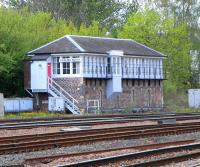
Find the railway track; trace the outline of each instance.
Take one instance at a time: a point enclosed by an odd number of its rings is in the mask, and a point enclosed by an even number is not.
[[[74,117],[70,119],[71,118],[63,119],[65,118],[57,119],[43,120],[39,120],[29,119],[29,121],[25,120],[18,121],[14,120],[12,121],[14,122],[7,121],[9,122],[1,122],[0,120],[0,129],[14,129],[31,128],[45,126],[88,126],[92,125],[109,124],[122,123],[126,123],[136,121],[134,122],[141,121],[157,121],[167,119],[175,119],[178,121],[200,119],[200,114],[184,114],[186,115],[180,114],[176,114],[178,115],[172,114],[168,114],[166,115],[120,115],[115,115],[111,117],[111,115],[99,117],[94,117],[90,118],[86,117],[82,118],[78,118],[74,119]]]
[[[110,114],[92,115],[84,116],[80,115],[74,116],[62,116],[54,117],[36,118],[27,118],[9,119],[0,119],[0,123],[17,122],[37,121],[41,121],[58,120],[83,120],[89,118],[93,119],[98,118],[96,119],[107,118],[125,117],[144,117],[142,116],[151,117],[170,116],[185,116],[200,115],[200,113],[196,112],[192,113],[165,113],[159,112],[159,114],[142,113],[138,114],[132,113],[134,114]]]
[[[0,138],[0,155],[5,154],[10,154],[14,153],[27,152],[43,150],[60,147],[75,145],[86,144],[101,141],[124,139],[132,139],[149,137],[154,136],[170,135],[188,133],[200,131],[200,124],[185,123],[185,124],[172,125],[166,126],[167,125],[162,126],[158,126],[153,125],[149,126],[148,125],[144,126],[134,126],[114,128],[96,129],[79,131],[71,132],[65,132],[53,133],[37,135],[14,136],[12,137]]]
[[[172,163],[189,160],[188,159],[200,157],[200,143],[196,143],[194,144],[186,144],[178,146],[173,146],[148,150],[140,151],[132,153],[124,154],[102,158],[93,159],[62,165],[56,166],[59,167],[75,167],[79,166],[84,167],[93,166],[91,167],[102,166],[118,166],[122,165],[128,167],[147,167],[154,166],[152,167],[164,165],[169,165],[169,163]],[[150,160],[152,156],[154,156],[155,160]],[[172,154],[176,152],[176,155]],[[165,156],[166,154],[168,157]],[[157,155],[157,160],[156,158]],[[137,162],[140,161],[139,163]]]
[[[195,140],[185,140],[181,141],[169,142],[164,143],[154,144],[143,145],[133,146],[125,147],[110,149],[103,150],[91,151],[84,152],[78,153],[65,154],[50,156],[46,156],[35,158],[27,159],[22,163],[25,165],[31,165],[29,166],[37,165],[37,163],[43,163],[47,164],[57,159],[57,160],[61,158],[66,158],[66,159],[70,157],[78,157],[82,156],[97,155],[104,153],[116,152],[118,154],[119,151],[126,151],[130,150],[137,151],[135,150],[140,151],[149,149],[153,149],[160,148],[170,146],[176,146],[186,144],[190,144],[195,142]]]

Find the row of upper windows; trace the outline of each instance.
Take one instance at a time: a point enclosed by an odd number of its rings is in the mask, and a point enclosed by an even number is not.
[[[111,58],[109,57],[105,57],[89,56],[84,56],[83,59],[83,64],[87,66],[88,65],[97,65],[112,64],[110,63],[115,64],[123,64],[129,66],[134,65],[132,64],[136,65],[151,66],[157,65],[155,66],[160,66],[162,65],[162,61],[161,59],[157,59],[141,58],[128,58],[114,57],[113,56],[112,61],[111,63]]]
[[[137,67],[141,65],[137,63],[138,58],[136,58],[136,64],[134,63],[133,58],[126,58],[122,58],[122,63],[120,58],[113,58],[113,62],[111,65],[111,59],[109,56],[108,58],[104,57],[95,57],[89,56],[91,57],[86,56],[88,57],[84,57],[83,66],[84,73],[96,72],[99,73],[99,72],[104,74],[106,70],[108,72],[106,73],[111,73],[111,69],[113,70],[112,72],[117,73],[115,72],[119,73],[121,63],[122,65],[123,63],[122,72],[127,74],[130,73],[134,73],[134,71],[137,73],[155,73],[153,74],[160,73],[161,73],[161,67],[162,69],[161,60],[156,60],[154,61],[156,62],[148,64],[143,62],[145,62],[143,58],[141,60],[142,64],[142,67]],[[80,60],[79,56],[67,56],[63,57],[53,57],[53,74],[80,74]],[[155,69],[151,69],[152,67],[157,68],[158,68],[159,72]],[[131,61],[128,62],[126,61],[130,59]],[[151,72],[151,70],[154,70],[154,72]],[[105,64],[105,62],[106,58],[107,60]],[[95,62],[94,58],[96,58]],[[88,60],[87,64],[86,62]],[[89,61],[89,60],[93,60],[91,61]],[[149,61],[150,62],[153,60]]]
[[[78,61],[73,61],[73,57],[64,57],[66,58],[64,62],[64,60],[63,57],[61,61],[60,58],[61,57],[54,57],[53,60],[53,74],[80,74],[80,62]]]

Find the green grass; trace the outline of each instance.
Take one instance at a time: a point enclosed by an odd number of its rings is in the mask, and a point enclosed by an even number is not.
[[[6,115],[1,119],[9,119],[24,118],[38,118],[53,117],[57,117],[68,116],[72,116],[72,115],[64,113],[57,113],[41,112],[42,111],[38,112],[32,112],[27,111],[27,112],[11,113],[4,114]]]
[[[196,112],[200,112],[200,109],[190,108],[178,108],[174,111],[182,113],[189,113]]]

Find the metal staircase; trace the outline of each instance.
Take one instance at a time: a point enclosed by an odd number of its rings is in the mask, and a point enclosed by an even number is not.
[[[65,107],[74,114],[80,114],[80,112],[78,106],[77,107],[78,101],[75,99],[67,92],[57,83],[52,79],[53,78],[48,77],[48,93],[49,93],[54,97],[62,97],[64,99],[65,103]]]

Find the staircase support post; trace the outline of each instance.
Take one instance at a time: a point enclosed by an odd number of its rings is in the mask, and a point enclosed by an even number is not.
[[[74,110],[74,98],[73,100],[73,112]]]

